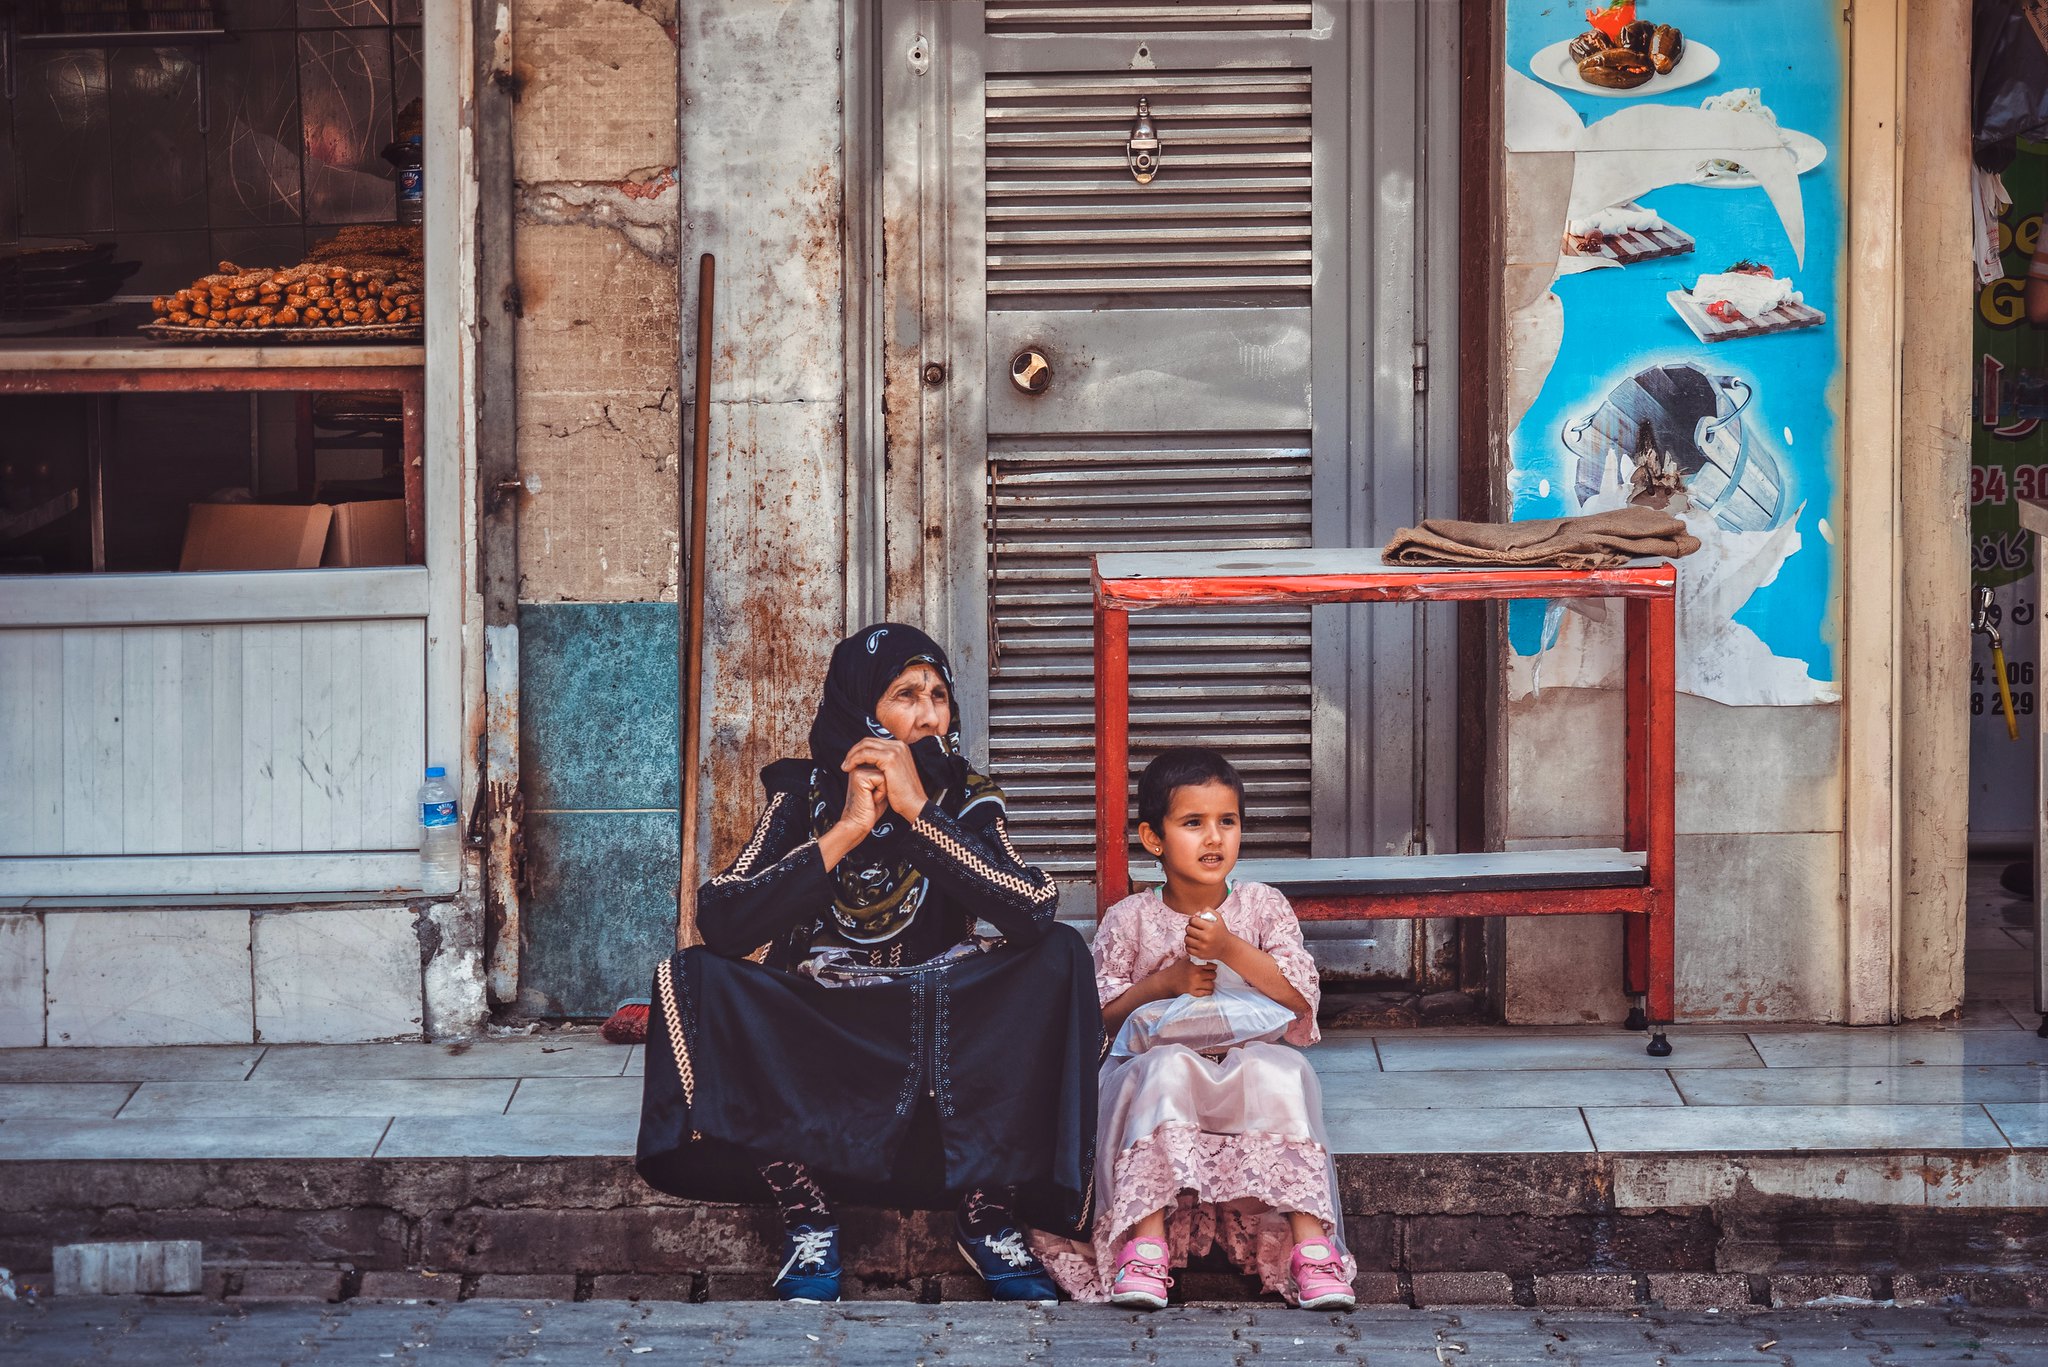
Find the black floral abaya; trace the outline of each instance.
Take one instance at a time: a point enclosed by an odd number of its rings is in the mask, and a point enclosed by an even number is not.
[[[844,754],[865,735],[888,735],[872,715],[884,689],[911,663],[928,662],[952,685],[944,652],[916,628],[885,623],[848,638],[835,650],[806,761],[782,760],[762,772],[768,805],[740,856],[699,890],[698,923],[707,943],[673,956],[656,975],[636,1167],[655,1188],[695,1199],[752,1201],[764,1194],[755,1166],[775,1159],[802,1162],[837,1197],[881,1205],[941,1208],[971,1188],[1015,1188],[1024,1214],[1047,1230],[1082,1229],[1090,1218],[1101,1023],[1090,956],[1078,933],[1055,922],[1056,891],[1047,876],[1023,862],[1007,838],[1003,795],[960,757],[957,708],[945,735],[912,746],[929,801],[914,824],[891,810],[835,869],[826,870],[816,838],[836,820],[845,795]],[[880,981],[828,988],[795,967],[817,950],[834,950],[881,971]],[[982,953],[953,953],[980,920],[993,924],[1003,943]]]

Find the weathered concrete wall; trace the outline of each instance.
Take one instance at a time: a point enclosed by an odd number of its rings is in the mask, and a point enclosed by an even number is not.
[[[762,764],[801,749],[823,663],[844,625],[839,0],[518,0],[515,15],[518,349],[523,753],[530,861],[521,1006],[548,1014],[604,1014],[617,998],[645,991],[645,971],[673,931],[679,841],[675,648],[683,526],[679,471],[692,418],[697,255],[718,257],[708,516],[706,798],[712,859],[731,856],[752,822]]]
[[[721,861],[736,853],[758,807],[758,769],[773,758],[802,752],[824,665],[845,624],[844,391],[840,0],[697,0],[682,14],[682,159],[690,210],[684,221],[680,256],[689,265],[706,251],[717,256],[709,489],[704,803],[711,859]],[[682,356],[686,386],[694,368],[694,316]]]
[[[517,423],[521,472],[528,480],[520,522],[521,601],[673,601],[677,579],[677,460],[678,456],[676,234],[681,196],[677,181],[674,4],[655,0],[519,0],[515,7],[515,71],[521,84],[514,122],[515,267],[519,296]]]
[[[1844,1007],[1844,924],[1839,911],[1842,835],[1839,707],[1737,708],[1681,694],[1677,723],[1677,1007],[1682,1018],[1744,1020],[1840,1020]],[[1506,708],[1509,847],[1621,844],[1622,697],[1612,690],[1549,689]],[[1514,918],[1506,922],[1506,1018],[1523,1024],[1621,1020],[1629,1004],[1620,992],[1621,924],[1617,918]]]
[[[678,38],[675,0],[515,0],[513,29],[517,432],[519,475],[520,714],[527,871],[519,1007],[534,1014],[605,1015],[619,998],[644,992],[652,964],[673,943],[678,839],[676,676],[680,430],[677,246],[683,196],[676,171]]]
[[[1968,295],[1974,280],[1965,242],[1971,190],[1968,65],[1960,60],[1907,60],[1900,124],[1906,170],[1902,198],[1902,315],[1915,321],[1901,343],[1901,540],[1913,550],[1903,559],[1900,704],[1902,881],[1897,988],[1900,1015],[1907,1018],[1950,1012],[1963,996],[1970,722],[1960,702],[1967,693],[1971,646],[1963,611],[1970,579],[1968,483],[1971,454],[1973,323],[1953,302]],[[1906,8],[1908,53],[1960,53],[1970,31],[1971,7],[1962,0],[1933,0]]]

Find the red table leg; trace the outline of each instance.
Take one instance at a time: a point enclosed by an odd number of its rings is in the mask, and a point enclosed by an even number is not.
[[[1675,597],[1666,596],[1647,600],[1647,654],[1649,681],[1647,704],[1647,826],[1648,882],[1655,895],[1649,919],[1649,1016],[1654,1027],[1672,1021],[1675,1014],[1675,722],[1676,705],[1675,662],[1676,647]]]
[[[1651,819],[1651,752],[1648,713],[1651,673],[1648,645],[1648,601],[1632,598],[1625,600],[1625,645],[1623,846],[1629,850],[1648,850]],[[1623,992],[1632,999],[1646,995],[1649,989],[1648,943],[1650,915],[1624,914],[1623,921]],[[1643,1029],[1645,1023],[1632,1014],[1630,1028]]]
[[[1094,610],[1094,671],[1097,749],[1095,758],[1097,918],[1129,892],[1128,771],[1129,620],[1127,611],[1106,609],[1098,603]]]

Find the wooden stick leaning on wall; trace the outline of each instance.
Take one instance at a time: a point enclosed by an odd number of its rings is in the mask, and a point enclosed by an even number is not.
[[[700,799],[700,744],[703,700],[704,610],[706,599],[708,482],[713,312],[715,261],[710,253],[700,256],[691,468],[686,504],[688,523],[688,601],[682,665],[680,860],[678,895],[677,948],[698,943],[695,902],[698,880],[698,834]]]

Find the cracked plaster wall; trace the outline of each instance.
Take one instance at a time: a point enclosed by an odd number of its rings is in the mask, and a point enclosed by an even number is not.
[[[677,237],[682,195],[677,173],[675,0],[515,0],[515,269],[520,298],[517,415],[520,468],[529,488],[520,505],[520,596],[523,601],[623,602],[674,599],[677,585],[677,463],[679,452]]]
[[[707,599],[707,820],[713,860],[729,857],[746,834],[763,762],[801,749],[823,663],[844,627],[843,408],[839,0],[515,0],[515,266],[523,311],[518,338],[517,421],[521,472],[520,599],[528,603],[674,600],[678,591],[678,466],[690,417],[693,358],[696,257],[717,255]],[[678,270],[687,275],[687,316],[678,316]]]

